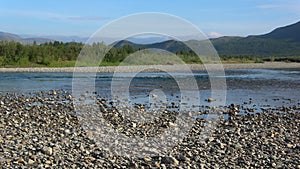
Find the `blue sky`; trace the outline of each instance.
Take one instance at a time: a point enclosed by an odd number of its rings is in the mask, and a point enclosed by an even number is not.
[[[1,0],[0,13],[0,31],[9,32],[19,34],[50,35],[60,35],[88,37],[104,25],[114,20],[127,15],[142,12],[158,12],[169,13],[183,18],[194,24],[209,36],[232,35],[245,36],[251,34],[262,34],[268,32],[277,27],[287,25],[295,22],[300,21],[300,0],[180,0],[111,0],[107,1],[101,0],[30,0],[26,1],[16,0]]]

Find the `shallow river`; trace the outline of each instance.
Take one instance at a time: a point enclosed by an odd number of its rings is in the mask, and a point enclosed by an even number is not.
[[[126,101],[133,103],[155,103],[164,102],[177,104],[183,95],[183,89],[198,98],[201,106],[211,104],[204,100],[211,98],[211,85],[209,75],[204,71],[196,71],[193,75],[186,73],[177,73],[172,75],[165,73],[140,73],[136,75],[129,73],[114,74],[110,73],[97,73],[96,78],[94,78],[88,74],[83,73],[79,75],[76,84],[83,91],[94,86],[88,83],[91,81],[95,82],[95,89],[99,97],[111,98],[115,94],[110,91],[115,91],[122,98],[122,91],[127,89],[128,93]],[[262,107],[275,106],[291,106],[289,105],[299,106],[300,102],[300,69],[234,69],[232,70],[226,70],[225,74],[226,84],[226,94],[221,99],[226,104],[245,104],[250,102],[252,106]],[[25,93],[63,89],[72,92],[73,73],[0,73],[0,93]],[[183,87],[175,80],[179,80],[192,83],[196,82],[197,89],[189,88],[186,86]],[[223,77],[214,77],[217,78],[225,78]]]

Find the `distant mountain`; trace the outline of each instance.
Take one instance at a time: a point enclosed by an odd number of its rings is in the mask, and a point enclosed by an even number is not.
[[[169,40],[161,42],[149,44],[140,44],[134,43],[130,41],[126,40],[121,40],[123,41],[116,42],[112,44],[111,45],[118,48],[125,46],[130,46],[137,50],[140,49],[147,49],[151,48],[167,50],[167,51],[172,52],[185,51],[190,49],[182,42],[173,40]]]
[[[252,35],[244,38],[238,37],[224,37],[213,39],[211,40],[219,54],[222,55],[244,55],[267,56],[283,56],[296,55],[300,55],[300,22],[290,25],[278,28],[274,30],[269,33],[262,35]]]
[[[145,45],[149,48],[155,48],[167,50],[167,51],[172,52],[186,51],[190,50],[189,47],[187,47],[184,43],[184,42],[177,41],[173,40],[169,40],[167,41],[162,42],[158,43],[155,43],[147,45]]]
[[[121,40],[123,41],[116,42],[110,45],[119,48],[120,48],[124,46],[130,46],[137,50],[140,49],[147,49],[151,48],[160,49],[166,50],[170,52],[176,52],[180,51],[189,50],[189,48],[182,42],[173,40],[169,40],[161,42],[149,44],[140,44],[134,43],[130,41],[126,40]]]
[[[63,42],[67,43],[65,42],[81,42],[85,43],[88,39],[87,37],[71,36],[57,35],[35,35],[23,34],[25,35],[20,35],[21,37],[26,38],[34,38],[51,39],[57,41]]]
[[[209,39],[212,41],[214,41],[212,42],[216,45],[220,44],[233,42],[238,40],[243,39],[243,37],[235,36],[224,36],[222,37]]]
[[[21,41],[21,37],[20,37],[17,35],[9,33],[1,32],[0,33],[0,40],[3,41],[19,41],[17,42]]]
[[[53,40],[45,38],[23,38],[18,35],[4,32],[0,32],[0,41],[12,41],[19,42],[23,44],[31,44],[35,43],[38,44],[42,44],[44,43],[53,41]]]
[[[130,46],[135,49],[147,48],[146,47],[146,45],[141,44],[137,44],[128,40],[120,40],[122,41],[115,42],[110,45],[118,48],[122,48],[124,46]]]
[[[34,42],[39,45],[39,44],[43,44],[49,42],[53,42],[55,41],[50,39],[44,38],[25,38],[21,40],[21,43],[26,44],[33,44]]]
[[[276,29],[269,33],[262,35],[253,35],[245,37],[231,36],[227,36],[216,38],[210,39],[215,48],[220,55],[236,56],[240,55],[255,56],[289,56],[296,55],[300,56],[300,22]],[[166,50],[171,52],[186,51],[191,50],[184,44],[186,43],[173,40],[169,40],[157,43],[147,44],[138,44],[130,41],[124,40],[122,41],[111,44],[116,47],[121,47],[127,45],[131,46],[136,49],[147,48],[156,48]],[[185,41],[188,43],[196,43],[189,41]]]
[[[279,40],[267,38],[262,38],[250,36],[244,38],[232,40],[228,42],[220,43],[219,44],[218,39],[215,39],[211,40],[216,50],[218,51],[219,55],[231,55],[238,56],[236,55],[261,56],[281,56],[300,55],[300,44],[283,40]]]
[[[242,55],[253,56],[293,56],[297,55],[300,56],[300,22],[298,22],[293,24],[275,29],[269,33],[261,35],[253,35],[245,37],[231,36],[227,36],[216,38],[210,39],[210,40],[219,54],[219,55],[238,56]],[[112,43],[111,45],[119,48],[127,45],[132,47],[135,49],[152,48],[156,48],[166,50],[170,52],[187,51],[191,49],[185,45],[185,43],[200,44],[204,44],[198,41],[188,40],[190,41],[183,42],[156,37],[144,37],[144,39],[139,37],[129,38],[129,39],[116,42]],[[25,44],[32,44],[35,42],[39,44],[56,40],[58,41],[67,42],[73,41],[78,42],[87,42],[88,38],[73,36],[42,36],[26,35],[20,36],[10,33],[0,32],[0,40],[5,41],[14,41],[19,42]]]
[[[147,37],[131,37],[126,40],[139,44],[146,44],[157,43],[165,41],[170,40],[170,38],[161,36],[151,36]]]
[[[281,27],[276,29],[271,32],[264,35],[255,36],[255,37],[267,39],[285,40],[293,42],[300,43],[300,22],[298,22],[287,26]]]

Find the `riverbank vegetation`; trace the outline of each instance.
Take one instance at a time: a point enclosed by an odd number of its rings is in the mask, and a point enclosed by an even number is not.
[[[83,43],[71,42],[66,43],[55,41],[39,45],[35,44],[31,45],[25,45],[15,42],[0,41],[0,67],[71,67],[76,65],[79,66],[96,66],[95,63],[88,63],[83,61],[77,60],[78,57],[83,48],[92,50],[84,50],[92,52],[84,55],[97,56],[97,52],[104,48],[109,48],[102,43],[96,43],[89,45],[84,45]],[[240,55],[236,56],[228,55],[221,55],[220,57],[223,63],[261,63],[267,61],[300,62],[300,56],[252,56]],[[118,65],[126,60],[130,54],[136,53],[140,49],[135,49],[128,45],[120,47],[113,47],[107,52],[100,65],[103,66],[113,66]],[[138,64],[142,61],[147,61],[148,64],[174,64],[179,62],[174,62],[171,59],[164,62],[159,61],[155,62],[155,60],[145,58],[157,58],[161,56],[159,55],[154,56],[154,54],[149,52],[143,52],[143,59],[131,59],[131,63]],[[201,61],[195,53],[191,51],[179,51],[174,54],[184,62],[182,63],[201,63]]]

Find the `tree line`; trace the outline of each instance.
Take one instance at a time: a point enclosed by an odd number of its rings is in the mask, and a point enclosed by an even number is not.
[[[16,67],[21,66],[25,67],[46,66],[57,66],[56,63],[63,63],[58,65],[61,66],[74,66],[78,56],[79,56],[80,52],[90,52],[83,55],[90,57],[97,57],[98,54],[104,50],[101,50],[109,47],[102,43],[86,44],[75,42],[69,42],[65,43],[57,41],[51,42],[46,43],[38,45],[35,43],[32,45],[27,45],[16,42],[0,41],[0,67]],[[112,65],[117,64],[123,61],[128,55],[141,49],[135,49],[131,46],[125,45],[121,47],[111,47],[101,62],[110,63],[107,65]],[[240,55],[236,56],[226,55],[221,56],[222,61],[233,60],[243,61],[242,62],[251,60],[256,62],[271,61],[294,61],[298,62],[300,61],[299,57],[261,57]],[[180,51],[175,53],[183,62],[188,63],[201,63],[201,61],[195,53],[191,51]],[[70,65],[64,64],[65,63],[71,63]],[[85,50],[81,50],[84,48]]]
[[[71,42],[65,43],[56,41],[38,45],[35,43],[32,45],[24,45],[18,42],[14,42],[0,41],[0,60],[2,66],[9,65],[16,65],[22,62],[35,64],[48,65],[54,61],[68,61],[75,60],[79,53],[82,48],[83,44],[81,43]]]
[[[103,52],[103,49],[108,48],[104,43],[100,43],[86,44],[75,42],[69,42],[65,43],[57,41],[51,42],[46,43],[38,45],[35,43],[32,45],[22,44],[18,42],[8,41],[0,41],[0,66],[3,67],[30,66],[48,66],[54,63],[59,63],[72,62],[74,67],[76,60],[83,48],[84,48],[83,52],[89,52],[82,54],[87,57],[91,57],[96,56],[99,52]],[[121,47],[109,47],[110,50],[108,51],[102,61],[106,63],[120,63],[129,55],[141,49],[135,49],[129,45],[125,45]],[[185,62],[200,62],[200,60],[193,52],[187,51],[182,51],[175,53]]]

